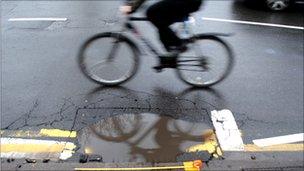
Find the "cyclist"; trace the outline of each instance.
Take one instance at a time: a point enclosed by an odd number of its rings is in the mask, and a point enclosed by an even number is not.
[[[169,52],[183,52],[187,50],[186,46],[183,42],[169,26],[176,22],[182,21],[187,17],[188,17],[190,13],[197,11],[201,7],[202,0],[161,0],[148,8],[146,13],[148,20],[154,24],[158,29],[159,33],[159,37],[165,48]],[[127,4],[121,7],[121,11],[127,14],[130,14],[136,11],[146,0],[127,0]]]

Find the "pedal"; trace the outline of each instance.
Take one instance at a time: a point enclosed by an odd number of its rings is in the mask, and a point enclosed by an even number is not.
[[[158,71],[158,73],[163,71],[164,68],[176,68],[177,66],[177,57],[171,56],[159,56],[159,64],[158,66],[154,66],[153,68],[157,73]]]
[[[158,73],[162,72],[163,71],[163,67],[161,66],[154,66],[153,69]]]

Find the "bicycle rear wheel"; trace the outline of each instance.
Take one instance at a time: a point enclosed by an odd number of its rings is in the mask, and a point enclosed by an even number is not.
[[[202,34],[195,36],[193,43],[189,43],[189,50],[185,53],[181,54],[178,58],[178,62],[177,73],[181,80],[182,80],[186,83],[196,87],[208,87],[218,83],[225,79],[228,76],[232,69],[234,61],[234,57],[231,48],[221,39],[215,36]]]
[[[139,52],[134,43],[129,39],[123,35],[119,33],[113,33],[107,32],[95,35],[87,40],[81,47],[78,56],[78,63],[80,68],[87,78],[93,81],[103,85],[117,85],[122,83],[128,80],[136,73],[138,67],[139,57]]]

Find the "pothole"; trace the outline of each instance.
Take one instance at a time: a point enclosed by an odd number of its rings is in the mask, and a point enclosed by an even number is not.
[[[185,152],[190,147],[202,143],[203,139],[202,135],[205,129],[212,129],[212,125],[204,122],[192,122],[187,120],[177,119],[172,117],[149,113],[132,114],[122,114],[102,119],[94,124],[88,126],[79,131],[78,140],[80,146],[78,153],[101,156],[104,163],[121,162],[176,162],[178,156]]]

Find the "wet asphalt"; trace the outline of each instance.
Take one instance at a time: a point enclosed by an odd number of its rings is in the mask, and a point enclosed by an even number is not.
[[[195,14],[196,22],[195,32],[211,32],[234,33],[233,36],[223,38],[234,48],[236,64],[230,76],[223,82],[208,89],[194,89],[186,85],[177,78],[173,70],[169,69],[161,73],[156,73],[150,68],[157,63],[157,59],[147,53],[141,57],[141,64],[138,72],[132,80],[115,88],[103,87],[86,79],[79,69],[76,58],[80,45],[91,35],[106,31],[119,29],[117,9],[121,1],[2,1],[1,19],[2,45],[1,71],[2,77],[1,100],[1,129],[21,130],[45,128],[72,129],[78,131],[103,119],[126,113],[152,113],[182,120],[186,122],[201,123],[208,128],[213,128],[209,117],[210,111],[215,110],[228,109],[232,111],[239,127],[242,131],[244,143],[249,144],[255,139],[303,132],[303,30],[207,21],[200,19],[204,17],[262,22],[298,26],[303,27],[303,14],[298,10],[279,12],[272,12],[245,6],[241,3],[232,1],[206,1],[201,10]],[[18,17],[65,17],[69,20],[65,22],[31,21],[27,22],[11,22],[7,19]],[[158,43],[154,29],[150,23],[137,23],[140,30],[157,45]]]

